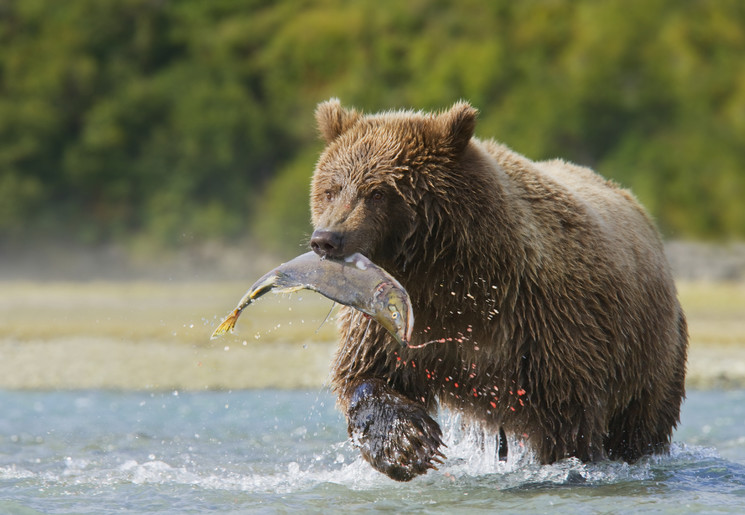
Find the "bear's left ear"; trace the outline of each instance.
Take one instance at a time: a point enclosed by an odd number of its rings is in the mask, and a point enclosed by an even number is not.
[[[437,121],[440,127],[441,133],[444,139],[443,143],[451,149],[454,154],[459,154],[464,150],[474,133],[478,111],[465,101],[459,101],[452,106],[448,111],[443,113],[437,117]]]

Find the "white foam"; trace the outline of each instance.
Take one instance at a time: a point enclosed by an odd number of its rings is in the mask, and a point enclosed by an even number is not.
[[[11,480],[32,478],[36,475],[34,473],[28,470],[21,468],[19,468],[15,465],[11,465],[6,467],[0,467],[0,480]]]
[[[90,484],[101,486],[129,483],[140,485],[188,485],[203,489],[265,493],[288,493],[306,491],[323,484],[336,484],[354,491],[372,491],[389,489],[400,485],[372,468],[347,440],[330,446],[320,454],[313,456],[298,456],[298,461],[267,466],[257,470],[232,468],[228,466],[199,468],[197,463],[186,461],[184,466],[174,466],[169,458],[151,459],[141,462],[131,459],[110,467],[98,462],[67,457],[62,470],[56,473],[51,471],[36,473],[13,465],[0,468],[0,480],[37,479],[48,485],[52,483],[81,485]],[[577,482],[599,485],[653,479],[655,469],[678,465],[682,462],[697,462],[720,458],[715,449],[674,443],[669,454],[645,458],[632,465],[622,462],[583,463],[576,459],[568,459],[549,465],[541,465],[530,452],[519,446],[517,441],[508,438],[509,452],[507,461],[498,462],[495,436],[474,425],[464,424],[459,416],[446,414],[441,420],[447,460],[437,470],[415,479],[410,484],[447,485],[455,481],[462,484],[487,482],[491,488],[502,490],[540,484],[560,485]]]

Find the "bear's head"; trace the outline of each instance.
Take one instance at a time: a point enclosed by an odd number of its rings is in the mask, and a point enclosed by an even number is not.
[[[364,115],[356,110],[343,108],[338,100],[333,99],[318,105],[316,117],[320,132],[327,145],[318,162],[313,178],[311,192],[311,213],[315,230],[311,238],[311,247],[318,255],[339,258],[359,252],[383,266],[405,265],[423,244],[422,238],[437,237],[439,220],[448,208],[439,199],[454,191],[462,191],[463,183],[459,161],[473,135],[477,111],[466,102],[458,102],[450,109],[438,115],[409,111],[387,112],[374,115]]]

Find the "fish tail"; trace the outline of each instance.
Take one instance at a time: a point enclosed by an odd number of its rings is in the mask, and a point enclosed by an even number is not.
[[[215,339],[220,336],[224,334],[233,330],[239,316],[240,310],[236,308],[227,316],[215,330],[212,335],[210,339]]]

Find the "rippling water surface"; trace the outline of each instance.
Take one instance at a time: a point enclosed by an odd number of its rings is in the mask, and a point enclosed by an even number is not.
[[[614,462],[586,465],[570,460],[549,466],[536,465],[528,456],[512,456],[508,463],[496,463],[494,443],[474,429],[464,431],[456,417],[440,415],[448,440],[448,460],[443,467],[409,483],[396,483],[373,471],[346,441],[345,425],[328,392],[272,391],[133,393],[90,391],[62,392],[30,392],[0,391],[0,513],[229,513],[290,511],[319,512],[388,511],[533,513],[559,510],[577,513],[640,512],[716,512],[745,513],[745,391],[690,391],[670,456],[650,458],[631,466]]]

